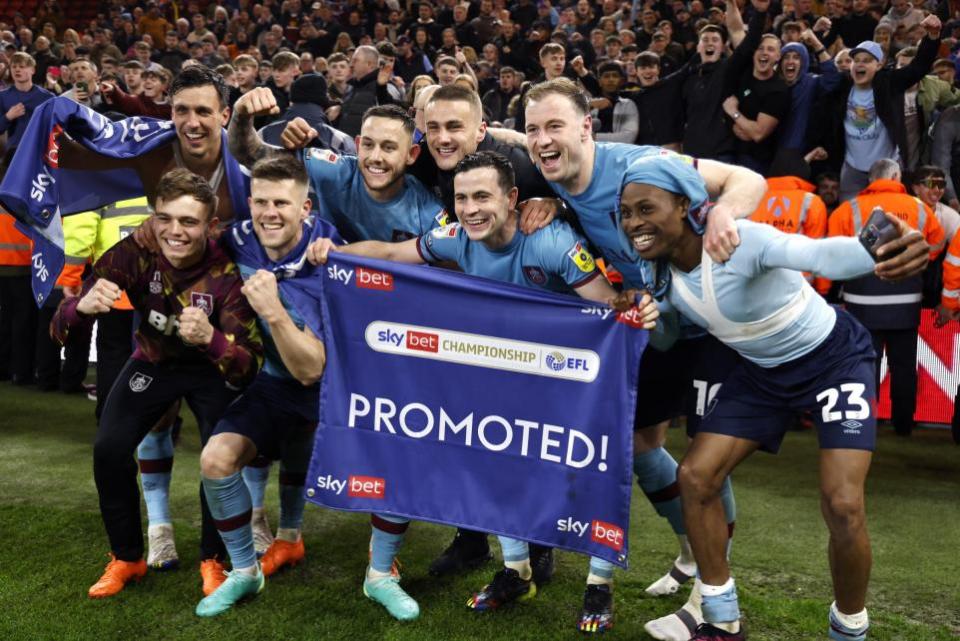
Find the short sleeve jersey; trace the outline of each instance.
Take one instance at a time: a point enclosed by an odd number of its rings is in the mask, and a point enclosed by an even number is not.
[[[398,196],[389,202],[380,202],[373,199],[366,190],[357,157],[337,154],[329,150],[311,148],[304,151],[303,160],[318,201],[317,205],[321,217],[334,225],[347,242],[371,240],[395,242],[417,237],[447,223],[449,219],[442,203],[414,177],[408,174],[404,176],[404,188]]]
[[[449,261],[456,262],[467,274],[561,293],[569,293],[600,275],[592,256],[585,246],[585,242],[565,223],[557,220],[528,236],[517,231],[508,246],[493,250],[482,243],[471,241],[460,224],[454,223],[438,228],[419,238],[417,248],[422,258],[431,263]]]
[[[619,200],[622,182],[627,166],[634,160],[656,154],[666,155],[675,153],[659,147],[616,143],[596,143],[596,149],[593,172],[590,184],[581,194],[572,195],[556,183],[550,183],[551,187],[573,208],[587,237],[598,252],[621,273],[628,284],[643,288],[644,282],[640,266],[643,261],[620,228]]]

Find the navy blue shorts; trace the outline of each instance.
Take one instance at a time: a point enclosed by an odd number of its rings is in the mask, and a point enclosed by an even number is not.
[[[847,312],[838,308],[836,324],[829,336],[813,351],[797,359],[772,368],[763,368],[743,358],[726,380],[701,422],[699,431],[722,434],[758,442],[762,450],[776,454],[796,412],[810,410],[817,428],[820,447],[824,449],[847,449],[874,450],[876,438],[875,354],[869,333]]]
[[[258,455],[275,460],[283,457],[285,444],[291,435],[314,430],[318,422],[319,404],[319,385],[304,386],[294,379],[283,379],[261,372],[236,400],[230,405],[214,429],[212,434],[235,433],[248,437],[256,446]]]
[[[650,347],[646,349],[641,360],[637,404],[634,429],[641,429],[686,414],[688,434],[692,436],[710,401],[740,358],[737,353],[709,334],[700,337],[678,340],[669,350],[660,351]]]

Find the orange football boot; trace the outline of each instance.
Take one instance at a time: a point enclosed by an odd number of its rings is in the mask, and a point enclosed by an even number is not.
[[[97,582],[89,588],[88,593],[89,598],[103,598],[112,596],[120,592],[129,581],[138,581],[145,576],[147,570],[146,561],[142,558],[133,562],[119,560],[111,553],[111,560],[107,565],[103,574]]]
[[[221,562],[214,558],[202,561],[200,567],[200,572],[203,584],[202,589],[205,596],[210,596],[226,579],[225,567]]]
[[[293,543],[279,539],[275,539],[264,554],[260,561],[264,575],[269,577],[286,565],[292,567],[304,560],[305,556],[305,549],[302,536],[297,542]]]

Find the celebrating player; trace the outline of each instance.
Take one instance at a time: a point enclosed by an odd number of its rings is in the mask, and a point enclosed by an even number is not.
[[[120,374],[104,406],[94,446],[94,472],[104,524],[110,540],[112,559],[100,580],[88,590],[91,598],[113,596],[128,582],[142,577],[146,573],[134,452],[148,430],[176,400],[184,398],[196,414],[203,444],[238,389],[254,378],[263,352],[253,312],[240,293],[242,282],[236,266],[209,238],[217,226],[215,193],[206,180],[185,169],[173,169],[157,182],[154,219],[161,255],[140,248],[133,237],[122,240],[101,257],[78,297],[64,299],[50,327],[53,334],[62,343],[70,329],[89,322],[92,316],[108,312],[123,289],[142,319],[136,335],[137,349]],[[203,517],[201,559],[217,561],[225,551],[201,494]]]
[[[221,418],[201,455],[203,485],[215,522],[230,555],[233,569],[224,583],[197,605],[196,614],[210,617],[226,611],[241,598],[257,594],[264,587],[264,579],[284,564],[294,564],[304,558],[304,548],[300,530],[304,507],[303,489],[314,429],[318,420],[319,379],[325,366],[325,346],[307,325],[299,312],[278,291],[277,272],[287,280],[310,276],[309,270],[301,270],[311,228],[306,221],[310,208],[307,190],[308,179],[301,162],[288,155],[260,160],[251,171],[251,222],[234,226],[224,237],[234,253],[245,282],[241,290],[258,316],[257,322],[265,341],[266,362],[255,380]],[[277,538],[263,557],[262,566],[257,562],[250,520],[252,506],[250,494],[241,475],[242,468],[257,456],[281,460],[281,512]],[[326,226],[326,235],[334,229]]]
[[[530,156],[556,193],[572,207],[589,240],[606,261],[618,270],[628,285],[643,287],[640,256],[623,239],[615,217],[618,192],[623,172],[632,160],[649,156],[667,158],[671,153],[659,148],[593,141],[589,106],[585,94],[571,81],[561,78],[535,85],[528,93],[526,107],[526,144]],[[720,362],[702,351],[710,345],[681,341],[668,352],[646,349],[642,361],[634,439],[634,467],[640,486],[659,514],[668,520],[680,543],[680,553],[669,572],[646,589],[654,595],[672,594],[696,573],[696,564],[686,538],[676,477],[676,462],[663,446],[668,419],[680,414],[694,378],[699,378],[706,390],[720,383],[715,372],[691,377],[690,362]],[[739,243],[733,217],[744,217],[753,212],[766,187],[763,179],[752,171],[712,161],[693,159],[710,192],[719,196],[708,223],[706,244],[719,260],[727,260]],[[578,627],[584,631],[602,631],[612,624],[612,564],[600,559],[592,559]],[[671,626],[686,629],[686,622],[699,615],[694,593],[688,611],[669,616]],[[729,524],[735,520],[732,489],[727,481],[723,494]],[[530,216],[521,221],[522,228],[530,230],[543,222]]]
[[[455,262],[467,273],[535,288],[557,291],[574,291],[584,298],[605,304],[616,294],[602,276],[582,241],[566,223],[555,221],[531,235],[519,233],[519,217],[516,211],[517,193],[512,168],[506,158],[494,152],[480,152],[466,156],[458,165],[454,181],[456,213],[462,223],[442,227],[420,237],[400,243],[364,242],[339,247],[327,240],[319,240],[310,247],[311,260],[325,262],[330,250],[413,264]],[[364,584],[364,594],[384,605],[397,619],[413,619],[419,615],[419,606],[399,585],[399,578],[392,570],[393,561],[408,525],[408,520],[378,515],[374,520],[371,563]],[[476,610],[490,610],[511,601],[531,598],[537,593],[527,542],[499,536],[506,567],[495,574],[493,581],[468,600],[468,606]],[[647,327],[653,327],[657,315],[656,306],[647,298],[638,312]]]
[[[656,283],[655,295],[664,299],[668,311],[680,313],[740,353],[743,358],[730,374],[703,420],[679,471],[685,523],[697,563],[704,621],[692,636],[693,641],[743,640],[736,591],[725,554],[727,536],[719,493],[724,479],[744,459],[758,449],[776,453],[794,412],[811,409],[819,433],[822,509],[830,534],[829,554],[836,600],[830,609],[830,639],[863,641],[868,628],[865,598],[871,560],[864,505],[864,484],[875,442],[875,410],[874,353],[869,334],[846,312],[832,308],[806,283],[801,270],[844,280],[875,271],[874,257],[857,238],[811,239],[748,221],[737,221],[741,247],[725,264],[716,264],[705,248],[702,223],[707,194],[702,176],[680,158],[643,158],[632,163],[625,171],[619,212],[624,238],[643,260],[644,282]],[[927,248],[921,236],[888,214],[900,238],[879,249],[878,255],[908,246],[905,256],[922,266]],[[621,308],[631,303],[633,291],[621,294]]]

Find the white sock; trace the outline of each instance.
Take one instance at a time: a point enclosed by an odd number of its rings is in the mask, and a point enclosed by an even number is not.
[[[700,588],[700,593],[704,596],[718,596],[733,590],[735,586],[733,578],[731,576],[723,585],[719,586],[708,585],[699,580]],[[713,626],[726,632],[736,634],[740,629],[740,620],[729,622],[708,622]]]
[[[242,575],[253,577],[258,576],[260,570],[257,564],[248,567],[242,568],[233,568],[232,571]]]
[[[696,571],[696,561],[687,536],[685,535],[677,535],[678,541],[680,545],[680,553],[675,563],[679,569],[688,575],[694,575]]]
[[[853,630],[861,630],[869,625],[869,617],[866,609],[854,614],[845,614],[840,612],[835,601],[831,605],[830,611],[831,616],[848,629]]]
[[[700,585],[700,591],[703,596],[719,596],[732,590],[735,586],[733,578],[731,576],[725,583],[719,586],[710,585],[699,581]]]
[[[280,540],[292,543],[296,543],[300,538],[300,529],[296,528],[278,528],[276,538]]]
[[[391,572],[381,572],[376,570],[369,566],[368,566],[366,574],[367,579],[374,580],[388,578],[392,576]]]
[[[505,561],[504,564],[507,568],[516,570],[522,580],[530,580],[532,577],[532,569],[529,558],[519,561]]]

